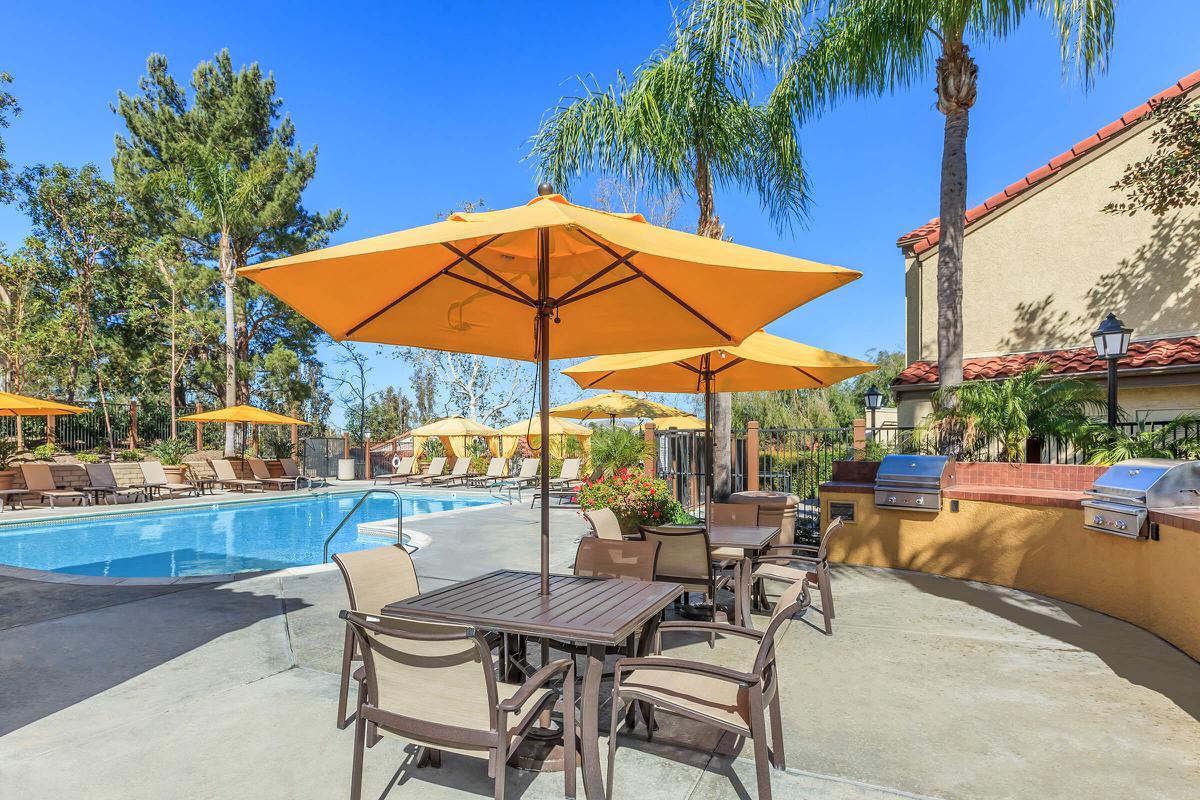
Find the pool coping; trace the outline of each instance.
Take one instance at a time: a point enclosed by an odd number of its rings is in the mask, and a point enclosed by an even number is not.
[[[268,575],[293,576],[336,569],[336,563],[327,563],[219,574],[172,577],[112,577],[81,575],[13,566],[0,562],[0,576],[45,583],[91,586],[169,586],[225,583]],[[216,505],[232,505],[263,501],[276,502],[306,498],[319,494],[359,494],[365,487],[327,487],[294,494],[264,498],[259,494],[242,497],[217,496],[209,502],[202,501],[151,509],[133,502],[123,511],[114,506],[111,511],[74,515],[65,514],[44,519],[24,519],[0,522],[0,532],[6,527],[22,525],[36,526],[128,515],[162,513]],[[496,502],[405,517],[405,535],[416,534],[426,538],[431,545],[434,538],[418,530],[408,528],[408,522],[481,511],[496,506],[513,505],[500,496],[467,494],[466,498],[491,498]],[[365,535],[389,538],[386,534],[368,531]],[[427,497],[439,496],[430,493]]]

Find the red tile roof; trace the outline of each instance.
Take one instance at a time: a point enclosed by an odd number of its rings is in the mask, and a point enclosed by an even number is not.
[[[1097,357],[1092,347],[1002,355],[965,359],[964,364],[964,379],[969,380],[986,380],[1003,378],[1018,374],[1045,359],[1051,363],[1050,374],[1061,375],[1100,372],[1106,370],[1106,361]],[[1160,367],[1200,365],[1200,336],[1183,337],[1132,342],[1127,355],[1118,362],[1118,369],[1124,370]],[[893,386],[937,383],[938,371],[935,362],[919,361],[911,364],[896,377]]]
[[[966,211],[964,220],[968,226],[1023,192],[1062,170],[1065,166],[1104,142],[1123,132],[1148,113],[1155,104],[1187,92],[1200,85],[1200,69],[1183,78],[1175,84],[1131,110],[1093,135],[1085,139],[988,199],[984,203]],[[940,237],[940,222],[937,217],[900,237],[897,241],[898,247],[907,248],[918,254],[936,245]]]

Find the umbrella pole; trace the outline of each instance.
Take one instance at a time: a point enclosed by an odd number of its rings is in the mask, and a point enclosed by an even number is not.
[[[540,582],[540,593],[544,596],[549,595],[549,493],[550,479],[549,436],[549,328],[551,311],[548,298],[549,272],[549,229],[538,229],[538,298],[537,323],[540,408],[540,497],[541,503],[540,526],[541,543]]]
[[[705,504],[704,515],[706,528],[710,527],[714,469],[715,449],[711,427],[712,413],[712,395],[711,386],[712,374],[709,354],[705,354],[704,359],[703,375],[705,392],[705,429],[706,473]]]

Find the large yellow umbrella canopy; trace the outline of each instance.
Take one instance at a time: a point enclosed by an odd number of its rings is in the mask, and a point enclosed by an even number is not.
[[[536,416],[511,424],[499,430],[499,454],[509,458],[515,451],[520,439],[525,438],[529,440],[531,448],[536,451],[540,450],[540,416]],[[565,418],[549,417],[549,435],[553,452],[557,441],[560,454],[562,447],[562,440],[568,437],[580,438],[586,450],[586,441],[592,434],[592,428],[572,422]]]
[[[466,455],[469,442],[477,437],[494,437],[500,432],[494,428],[468,419],[462,416],[452,416],[431,422],[413,429],[409,432],[413,438],[413,447],[414,457],[419,457],[424,448],[424,443],[428,438],[438,437],[446,448],[447,453],[459,458]]]
[[[57,402],[50,400],[45,400],[7,392],[0,392],[0,416],[48,416],[71,415],[88,413],[88,409]]]
[[[190,421],[206,423],[243,423],[289,425],[310,425],[306,421],[243,404],[225,408],[178,417],[178,421]]]
[[[861,276],[858,272],[651,225],[638,214],[611,214],[574,205],[543,183],[536,198],[523,206],[488,212],[451,214],[445,221],[242,268],[239,273],[263,286],[335,339],[394,344],[536,361],[540,370],[541,436],[548,436],[549,359],[628,351],[630,341],[648,349],[734,344],[759,327],[802,304]],[[541,591],[549,593],[549,451],[541,448]]]
[[[592,419],[647,418],[685,416],[686,412],[660,403],[618,392],[610,392],[552,408],[548,411],[552,417],[563,417],[584,420]]]

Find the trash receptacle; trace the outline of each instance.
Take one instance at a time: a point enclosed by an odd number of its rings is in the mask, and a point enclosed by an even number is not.
[[[746,491],[730,494],[729,502],[759,505],[759,525],[779,525],[780,533],[774,544],[791,546],[795,541],[795,529],[797,509],[801,499],[796,495],[783,492],[765,491]]]
[[[348,458],[338,459],[337,474],[337,480],[347,481],[355,479],[355,460]]]

